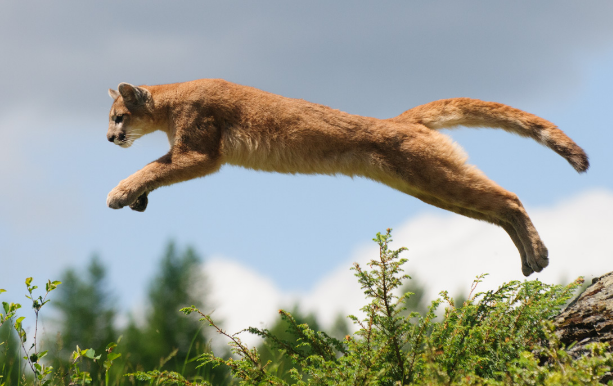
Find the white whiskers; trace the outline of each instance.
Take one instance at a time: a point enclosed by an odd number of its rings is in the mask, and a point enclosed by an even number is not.
[[[141,137],[142,130],[141,129],[137,129],[125,134],[125,138],[123,142],[123,147],[131,147],[137,139]]]

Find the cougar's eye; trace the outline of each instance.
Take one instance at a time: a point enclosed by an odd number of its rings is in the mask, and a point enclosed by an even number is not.
[[[115,118],[114,122],[117,124],[121,123],[123,120],[123,115],[117,115]]]

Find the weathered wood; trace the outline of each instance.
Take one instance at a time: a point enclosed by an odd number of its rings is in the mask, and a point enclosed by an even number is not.
[[[557,335],[564,344],[569,345],[574,342],[578,343],[569,351],[575,358],[588,352],[586,346],[591,343],[598,342],[607,342],[613,347],[613,271],[600,277],[593,279],[592,284],[562,312],[554,320]]]

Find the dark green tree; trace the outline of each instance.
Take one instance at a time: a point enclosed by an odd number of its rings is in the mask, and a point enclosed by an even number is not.
[[[280,378],[289,383],[293,383],[290,375],[288,371],[294,367],[290,358],[269,339],[265,339],[257,349],[260,355],[261,363],[265,365],[268,361],[272,362],[267,367],[271,373],[275,374]],[[290,342],[297,345],[298,337],[290,331],[290,324],[279,315],[274,325],[268,331],[279,339],[285,341]],[[319,331],[320,329],[314,314],[304,314],[299,311],[298,305],[295,305],[291,313],[297,324],[307,324],[315,331]]]
[[[427,314],[429,306],[429,302],[425,297],[425,286],[418,279],[412,278],[407,280],[401,288],[401,294],[409,293],[413,293],[408,297],[404,297],[404,306],[406,309],[403,313],[403,315],[407,315],[413,312],[417,312],[422,316]]]
[[[343,340],[347,335],[351,334],[349,327],[348,318],[339,313],[336,318],[330,330],[329,335],[339,340]]]
[[[23,355],[16,333],[11,322],[8,321],[0,326],[0,385],[16,385],[20,376],[22,363],[21,358]]]
[[[116,341],[119,335],[114,325],[117,311],[115,304],[115,298],[109,289],[106,270],[97,255],[93,255],[89,264],[83,273],[71,268],[67,269],[61,277],[62,285],[58,287],[57,292],[51,303],[59,314],[59,333],[54,340],[47,340],[46,345],[53,357],[53,366],[57,369],[63,369],[67,367],[68,359],[77,345],[81,348],[92,348],[99,354],[104,351],[108,343]],[[91,373],[93,380],[101,378],[101,367],[93,364],[86,369]]]
[[[209,380],[216,384],[222,384],[227,375],[221,367],[213,370],[209,367],[196,368],[195,358],[209,349],[202,327],[197,318],[186,318],[179,310],[184,307],[194,305],[205,307],[205,294],[206,282],[201,265],[201,260],[194,250],[188,246],[183,252],[178,251],[174,243],[170,242],[161,261],[156,275],[149,284],[148,301],[143,325],[139,326],[132,318],[124,333],[124,340],[120,346],[127,354],[128,367],[131,371],[143,369],[158,369],[178,372],[189,379],[201,377]]]

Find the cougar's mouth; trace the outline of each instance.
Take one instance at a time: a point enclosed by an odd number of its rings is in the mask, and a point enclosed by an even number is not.
[[[131,141],[123,140],[125,141],[116,142],[114,143],[123,148],[128,148],[132,145],[132,141]]]
[[[107,135],[107,137],[108,141],[112,143],[121,147],[126,148],[131,146],[133,141],[129,136],[122,132],[121,132],[117,134],[111,134]]]

